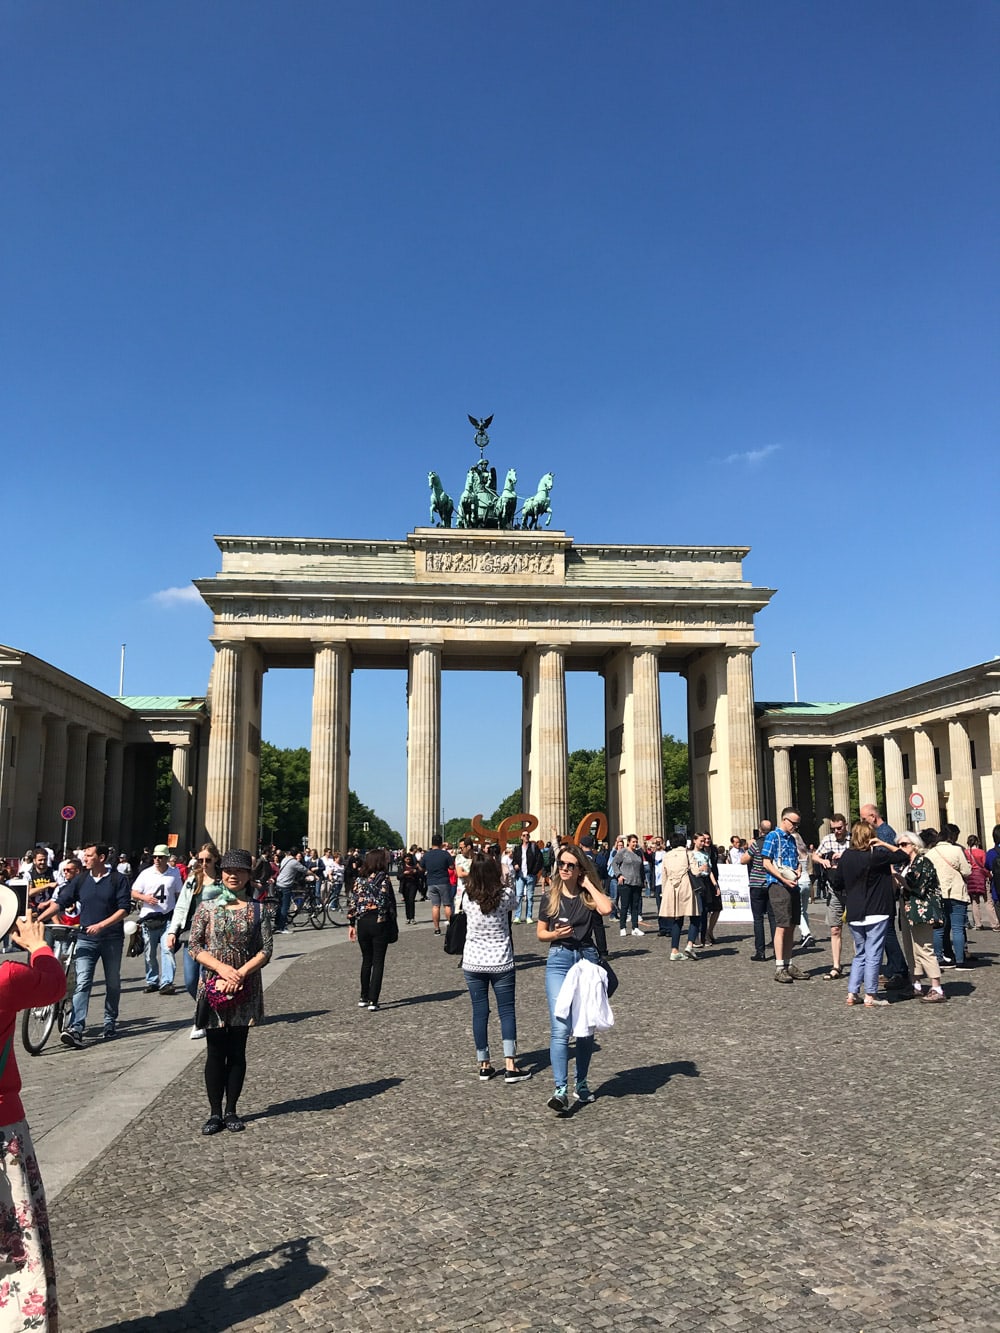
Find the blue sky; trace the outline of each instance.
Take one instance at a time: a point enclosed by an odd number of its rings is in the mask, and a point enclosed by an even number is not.
[[[9,526],[0,638],[116,693],[120,642],[127,642],[126,693],[204,693],[211,659],[209,613],[174,590],[219,568],[214,532],[398,539],[426,519],[426,471],[433,466],[457,490],[473,452],[466,414],[496,413],[489,456],[524,480],[554,469],[554,523],[580,541],[751,545],[746,576],[780,591],[758,622],[757,697],[790,697],[790,653],[796,650],[802,698],[860,700],[996,656],[998,173],[1000,7],[987,2],[689,3],[239,3],[7,0],[2,52],[0,404]],[[445,681],[444,812],[489,811],[517,782],[517,680],[448,674]],[[402,675],[356,673],[351,782],[363,799],[402,825],[405,717]],[[308,744],[310,677],[271,672],[265,691],[264,736],[278,744]],[[569,723],[573,746],[601,744],[600,685],[573,679]],[[665,679],[665,726],[683,734],[683,694]]]

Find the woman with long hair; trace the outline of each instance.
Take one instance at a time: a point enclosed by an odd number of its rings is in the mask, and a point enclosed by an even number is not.
[[[396,926],[396,900],[388,873],[391,858],[388,849],[379,849],[366,852],[361,874],[353,883],[348,894],[349,939],[359,942],[362,956],[359,1006],[373,1012],[378,1011],[387,949]]]
[[[417,861],[413,853],[408,852],[404,855],[399,874],[399,884],[405,907],[405,917],[407,926],[415,924],[415,903],[419,892],[426,879],[422,868]]]
[[[231,849],[219,860],[223,886],[214,898],[198,907],[191,926],[189,952],[202,972],[198,994],[199,1026],[205,1029],[207,1047],[205,1081],[211,1114],[201,1129],[204,1136],[213,1135],[225,1129],[237,1133],[246,1127],[236,1111],[246,1073],[246,1049],[249,1027],[260,1024],[264,1014],[261,970],[270,960],[272,953],[272,926],[266,910],[247,896],[254,862],[249,850]]]
[[[547,895],[540,904],[536,932],[538,940],[549,945],[545,980],[550,1019],[550,1054],[555,1090],[547,1105],[559,1114],[568,1110],[568,1067],[571,1026],[569,1018],[560,1018],[556,1013],[556,1004],[563,981],[572,967],[582,959],[598,964],[600,954],[594,931],[603,931],[603,918],[612,911],[611,899],[602,891],[600,876],[586,852],[574,843],[565,842],[560,845],[558,833],[553,829],[554,879]],[[576,1040],[575,1101],[587,1103],[594,1101],[587,1079],[594,1048],[594,1037],[577,1035]]]
[[[215,844],[210,841],[203,844],[196,854],[194,871],[188,875],[177,901],[166,933],[165,942],[167,950],[174,951],[190,927],[199,906],[217,896],[221,890],[222,884],[219,868],[220,854]],[[183,953],[184,985],[193,999],[197,999],[200,969],[186,948]],[[204,1038],[204,1031],[195,1022],[190,1033],[191,1040]]]
[[[481,1081],[487,1082],[498,1073],[492,1064],[488,1039],[489,995],[492,986],[500,1021],[505,1061],[504,1082],[515,1083],[531,1078],[531,1073],[518,1067],[516,1062],[515,965],[509,918],[516,899],[515,887],[504,884],[500,859],[488,855],[473,860],[463,884],[462,904],[466,913],[467,931],[462,960],[463,973],[472,1003],[473,1031]]]
[[[860,990],[864,982],[864,1007],[885,1006],[890,1002],[878,994],[879,976],[884,944],[890,921],[895,913],[895,895],[891,869],[909,864],[908,853],[878,839],[869,823],[859,819],[852,827],[850,847],[840,857],[834,875],[834,890],[845,902],[847,923],[854,939],[855,953],[850,972],[847,1005],[861,1004]]]

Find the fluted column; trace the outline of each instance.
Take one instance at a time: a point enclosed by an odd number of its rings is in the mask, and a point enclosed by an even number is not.
[[[209,836],[223,852],[232,845],[234,829],[238,828],[241,769],[241,732],[240,699],[242,664],[242,644],[222,642],[216,645],[216,656],[211,675],[211,724],[206,792],[206,827]]]
[[[933,741],[927,729],[917,726],[913,730],[915,757],[916,782],[912,789],[924,797],[924,809],[926,813],[926,823],[935,828],[939,828],[940,814],[940,802]]]
[[[12,846],[10,823],[13,783],[13,775],[9,764],[13,706],[9,699],[0,699],[0,848],[5,849]]]
[[[1000,710],[991,710],[988,714],[988,728],[990,752],[990,759],[994,806],[993,815],[993,825],[1000,823]]]
[[[892,734],[885,734],[883,738],[884,751],[886,820],[898,832],[906,828],[908,815],[903,768],[902,753],[899,743]]]
[[[76,809],[76,817],[68,831],[70,843],[75,847],[81,847],[83,839],[90,836],[86,826],[86,804],[87,734],[86,727],[76,724],[69,724],[67,738],[67,762],[64,798],[66,803]]]
[[[407,775],[407,845],[429,846],[433,835],[440,828],[441,780],[441,647],[436,644],[420,644],[411,646],[408,689]]]
[[[539,808],[537,814],[541,836],[549,837],[549,830],[568,831],[568,768],[564,649],[560,646],[539,646],[538,655],[538,696],[533,725],[537,730]]]
[[[39,788],[41,775],[42,715],[40,708],[19,706],[17,711],[18,733],[11,827],[14,849],[20,854],[36,842],[39,805]]]
[[[831,800],[830,762],[825,750],[817,750],[814,754],[814,770],[815,812],[821,831],[828,822],[833,811]]]
[[[171,768],[172,774],[170,808],[170,832],[175,833],[178,839],[177,849],[184,853],[190,850],[189,820],[191,785],[191,741],[188,739],[172,746],[171,757]]]
[[[87,740],[86,779],[86,791],[85,802],[87,814],[87,830],[83,835],[89,842],[104,841],[105,837],[103,829],[104,817],[104,795],[107,737],[97,733],[91,733]]]
[[[749,838],[760,817],[752,668],[752,655],[748,649],[729,651],[726,667],[728,714],[728,757],[730,776],[731,825],[729,829],[718,831],[717,836],[738,833]]]
[[[833,791],[833,802],[834,810],[830,813],[840,813],[844,815],[850,825],[852,818],[848,766],[846,757],[839,746],[834,746],[831,752],[831,767]]]
[[[122,834],[122,818],[124,745],[122,741],[110,738],[107,745],[104,798],[104,824],[106,839],[117,847],[125,846]]]
[[[350,714],[350,650],[346,644],[318,644],[315,651],[312,720],[308,829],[310,844],[321,852],[326,847],[345,849],[347,839],[348,745]]]
[[[773,747],[773,758],[775,801],[774,819],[779,819],[782,810],[792,805],[792,788],[790,754],[789,748],[784,746]]]
[[[858,787],[859,793],[859,807],[868,804],[878,804],[874,755],[870,746],[867,742],[858,740],[857,746]]]
[[[655,649],[644,648],[632,650],[632,700],[630,733],[626,741],[632,780],[636,826],[639,830],[660,835],[664,832],[662,738],[658,657]],[[565,694],[563,686],[563,744],[565,750]],[[566,795],[568,820],[568,785]]]
[[[39,834],[51,840],[54,848],[61,842],[63,824],[59,814],[65,803],[65,789],[67,754],[67,723],[64,718],[50,715],[44,719],[44,745],[39,812]]]
[[[969,834],[977,832],[976,817],[976,801],[969,735],[964,720],[955,718],[948,725],[951,780],[948,808],[949,822],[958,825],[963,843]]]

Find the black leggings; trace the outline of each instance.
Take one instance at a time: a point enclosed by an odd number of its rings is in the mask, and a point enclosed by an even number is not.
[[[368,1003],[378,1003],[382,984],[385,957],[388,945],[387,932],[387,924],[377,924],[375,911],[360,914],[357,923],[357,936],[362,954],[362,962],[360,978],[360,999]]]
[[[619,917],[621,929],[625,929],[627,921],[630,914],[633,929],[638,928],[638,918],[641,912],[643,890],[641,885],[619,885]]]
[[[245,1026],[229,1028],[206,1029],[207,1052],[205,1070],[205,1082],[212,1115],[222,1116],[224,1096],[226,1113],[235,1113],[238,1100],[242,1090],[246,1071],[246,1047],[249,1029]]]

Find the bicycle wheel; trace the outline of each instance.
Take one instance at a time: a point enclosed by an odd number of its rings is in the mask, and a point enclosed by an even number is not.
[[[309,900],[307,907],[308,919],[313,928],[318,930],[323,928],[326,923],[326,908],[320,893],[314,891]]]
[[[56,1023],[58,1005],[54,1004],[25,1010],[22,1019],[22,1039],[24,1047],[31,1055],[36,1056],[41,1053]]]

